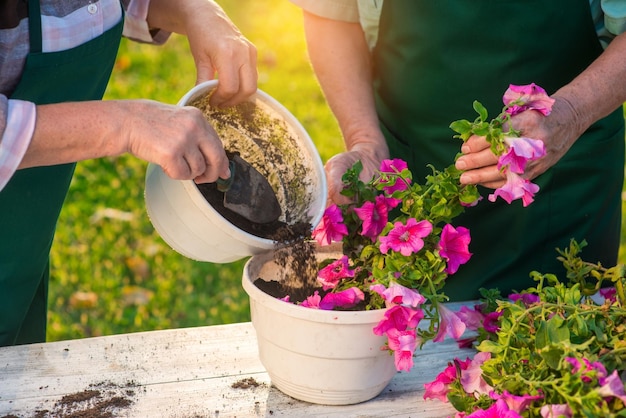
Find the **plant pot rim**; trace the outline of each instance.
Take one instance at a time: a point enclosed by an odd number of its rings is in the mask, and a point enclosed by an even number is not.
[[[244,289],[251,299],[285,315],[308,320],[312,322],[344,324],[378,323],[387,309],[362,310],[354,311],[341,311],[316,309],[304,307],[278,299],[266,293],[257,287],[253,282],[258,278],[263,278],[260,274],[263,266],[268,263],[272,263],[274,252],[267,252],[252,257],[245,263],[244,268],[242,283]],[[333,253],[329,252],[329,256]]]

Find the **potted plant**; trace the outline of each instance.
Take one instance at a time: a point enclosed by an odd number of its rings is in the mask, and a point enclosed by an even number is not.
[[[365,401],[379,394],[397,371],[408,371],[413,367],[413,352],[428,340],[441,341],[447,335],[458,339],[467,328],[457,315],[445,306],[446,297],[442,290],[447,278],[472,257],[469,251],[470,231],[465,227],[451,225],[453,219],[481,199],[475,186],[459,184],[460,172],[452,165],[442,171],[432,167],[432,173],[422,182],[416,182],[403,160],[384,160],[377,175],[368,182],[360,181],[362,166],[358,163],[345,173],[343,194],[352,200],[348,205],[328,205],[310,240],[291,247],[291,254],[285,257],[283,249],[276,252],[281,260],[273,260],[271,255],[250,258],[244,271],[243,286],[250,296],[252,318],[259,340],[260,357],[274,384],[282,391],[296,398],[316,403],[343,404]],[[511,86],[504,96],[505,107],[495,119],[488,121],[486,109],[478,101],[473,104],[479,116],[472,122],[463,120],[452,123],[451,127],[463,141],[474,134],[485,136],[500,159],[500,166],[507,174],[507,183],[488,197],[492,201],[499,197],[509,201],[522,198],[524,205],[530,204],[538,187],[520,176],[527,161],[541,157],[545,152],[541,141],[520,137],[519,133],[506,127],[511,115],[531,108],[548,115],[553,102],[540,87],[533,84],[526,86]],[[290,291],[272,296],[260,290],[254,281],[284,281],[295,275],[301,275],[294,283],[314,283],[305,296],[296,300]],[[334,243],[340,246],[328,254],[321,249]],[[296,322],[293,318],[310,317],[306,322]],[[316,256],[312,264],[306,261],[310,253]],[[359,334],[352,333],[351,328],[359,328]],[[305,278],[308,272],[313,272],[312,278]],[[304,266],[301,272],[293,267]],[[295,284],[286,288],[294,291]],[[325,353],[321,348],[332,347]]]
[[[567,282],[551,274],[531,273],[538,285],[504,298],[495,290],[483,290],[484,298],[472,308],[465,307],[457,314],[470,328],[476,331],[476,337],[459,342],[466,346],[476,342],[478,352],[471,358],[451,360],[447,368],[440,373],[434,381],[426,384],[424,398],[450,402],[457,410],[456,418],[505,417],[541,417],[545,418],[600,417],[613,418],[626,416],[626,292],[626,269],[622,264],[608,269],[600,265],[584,262],[579,255],[585,244],[572,241],[568,250],[559,250],[560,258],[569,273]]]

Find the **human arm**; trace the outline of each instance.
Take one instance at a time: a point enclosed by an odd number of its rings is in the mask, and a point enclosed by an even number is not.
[[[341,177],[357,160],[361,160],[364,166],[361,178],[366,181],[371,178],[383,159],[389,158],[389,151],[384,137],[380,129],[375,108],[372,84],[370,53],[361,26],[357,23],[348,22],[324,18],[304,11],[304,24],[308,50],[312,65],[330,107],[337,120],[342,133],[347,151],[329,159],[325,167],[328,182],[329,198],[336,203],[345,202],[345,198],[339,194],[342,189]]]
[[[545,117],[534,111],[523,112],[512,118],[512,126],[526,137],[543,140],[546,147],[546,156],[538,160],[529,162],[524,177],[531,180],[540,175],[559,161],[577,140],[593,123],[606,116],[626,102],[626,34],[621,34],[615,38],[598,58],[576,78],[558,90],[551,96],[555,101],[551,114]],[[456,167],[465,171],[461,177],[461,182],[465,184],[473,183],[495,188],[504,184],[505,179],[496,166],[497,161],[489,149],[486,141],[481,137],[472,137],[462,147],[463,156],[457,159]]]
[[[37,115],[33,134],[28,149],[18,168],[51,165],[102,157],[120,155],[127,152],[147,161],[160,165],[169,176],[175,179],[194,179],[199,182],[214,182],[219,177],[229,178],[228,162],[221,143],[212,127],[207,123],[200,110],[192,107],[180,107],[147,100],[120,100],[116,101],[100,101],[72,102],[37,106]]]

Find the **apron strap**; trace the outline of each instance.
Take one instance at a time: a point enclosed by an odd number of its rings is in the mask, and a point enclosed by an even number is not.
[[[28,0],[29,27],[30,49],[30,53],[42,53],[42,33],[41,16],[40,5],[39,0]]]

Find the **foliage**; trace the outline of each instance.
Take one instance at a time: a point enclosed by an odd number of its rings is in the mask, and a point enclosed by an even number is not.
[[[572,241],[569,248],[560,252],[560,259],[568,271],[567,285],[552,274],[531,273],[538,285],[503,300],[497,292],[484,292],[485,299],[472,310],[463,310],[458,314],[469,323],[480,318],[477,337],[479,354],[463,363],[456,359],[457,364],[466,366],[454,367],[451,380],[439,375],[435,382],[426,385],[427,391],[425,396],[447,400],[461,413],[456,416],[482,416],[483,410],[495,410],[498,398],[505,401],[501,408],[513,416],[536,417],[614,417],[625,416],[626,393],[624,387],[626,375],[626,298],[624,292],[626,281],[624,265],[607,268],[585,262],[578,255],[585,244]],[[444,390],[436,389],[436,382],[448,387]],[[590,297],[598,289],[603,297]],[[469,385],[469,379],[482,382],[477,385]],[[490,323],[486,318],[495,316],[498,320]],[[612,287],[600,289],[608,284]]]

